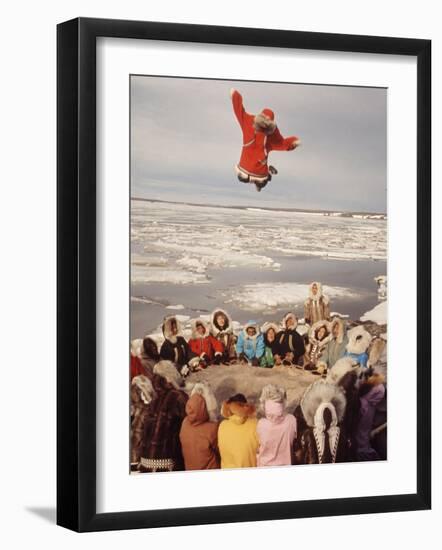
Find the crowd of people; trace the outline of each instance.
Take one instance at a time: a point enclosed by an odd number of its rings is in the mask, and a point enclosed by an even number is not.
[[[386,459],[386,384],[382,374],[373,369],[378,357],[368,351],[373,339],[361,324],[347,331],[342,318],[330,318],[329,299],[323,294],[321,283],[313,282],[304,305],[304,321],[310,328],[303,337],[297,330],[298,320],[292,312],[285,315],[281,324],[266,323],[261,327],[254,321],[247,322],[237,337],[234,332],[232,321],[227,312],[220,308],[215,309],[208,323],[202,319],[193,320],[191,338],[187,341],[182,334],[179,320],[174,316],[165,317],[162,327],[164,339],[159,350],[155,341],[149,336],[144,338],[141,353],[131,352],[131,468],[143,472],[272,466]],[[231,396],[219,406],[211,387],[208,383],[185,384],[186,378],[191,371],[240,363],[259,368],[299,368],[317,375],[318,379],[311,384],[294,410],[288,410],[286,390],[273,384],[264,385],[257,406],[240,393]],[[379,357],[380,345],[372,346]]]

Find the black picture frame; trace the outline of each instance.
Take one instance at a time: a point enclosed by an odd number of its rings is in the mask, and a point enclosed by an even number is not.
[[[263,29],[82,18],[57,25],[57,179],[58,183],[57,212],[58,235],[57,254],[57,524],[78,532],[280,519],[419,510],[429,509],[431,505],[431,377],[430,369],[431,292],[431,40],[332,34]],[[417,60],[417,285],[417,493],[367,497],[267,503],[109,513],[96,513],[96,252],[96,41],[97,37],[107,37],[285,48],[414,56]]]

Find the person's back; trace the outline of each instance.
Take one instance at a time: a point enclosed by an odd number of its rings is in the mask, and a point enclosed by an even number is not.
[[[292,449],[294,440],[296,436],[296,420],[293,415],[280,413],[281,417],[277,422],[268,418],[262,418],[258,421],[257,428],[257,432],[259,440],[259,448],[257,460],[257,466],[271,466],[290,465],[292,462]]]
[[[218,432],[218,443],[221,459],[221,468],[233,468],[256,467],[256,455],[258,447],[258,440],[256,432],[257,421],[255,417],[255,407],[247,402],[245,398],[242,394],[237,394],[224,403],[222,409],[222,415],[226,418],[221,423]]]
[[[210,421],[205,400],[203,396],[199,394],[194,394],[190,398],[186,405],[186,416],[182,424],[180,434],[180,439],[186,470],[194,470],[215,469],[220,467],[217,446],[217,441],[218,423]]]

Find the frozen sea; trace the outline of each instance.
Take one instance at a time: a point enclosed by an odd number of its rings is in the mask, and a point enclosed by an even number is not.
[[[217,307],[226,308],[234,319],[242,323],[252,318],[258,321],[279,320],[288,311],[293,310],[299,317],[303,316],[303,302],[307,295],[307,284],[314,280],[321,281],[331,300],[332,310],[356,319],[378,304],[378,297],[374,276],[386,275],[387,233],[387,220],[328,216],[312,213],[273,211],[255,208],[243,209],[220,208],[131,200],[131,338],[140,338],[156,329],[165,315],[178,314],[186,318],[207,314]]]

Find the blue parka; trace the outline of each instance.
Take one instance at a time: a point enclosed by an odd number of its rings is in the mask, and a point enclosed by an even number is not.
[[[260,359],[264,353],[265,349],[264,337],[259,328],[258,324],[254,321],[249,321],[239,335],[236,347],[237,355],[244,353],[249,360]],[[255,328],[255,335],[251,336],[247,335],[247,328]]]

